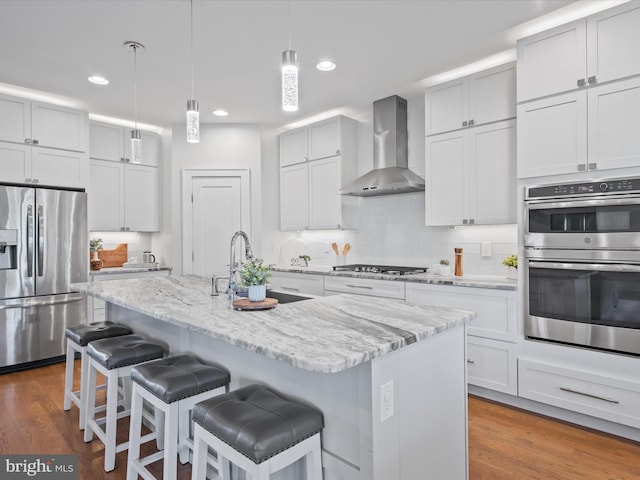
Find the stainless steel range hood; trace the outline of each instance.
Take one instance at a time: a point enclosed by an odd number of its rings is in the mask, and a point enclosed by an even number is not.
[[[373,102],[374,157],[374,169],[341,189],[338,193],[342,195],[365,196],[372,196],[425,191],[425,180],[408,169],[407,107],[407,100],[397,96],[392,96]]]

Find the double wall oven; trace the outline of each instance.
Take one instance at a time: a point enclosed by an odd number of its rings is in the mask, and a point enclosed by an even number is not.
[[[527,338],[551,341],[640,356],[640,177],[595,182],[527,187],[525,194],[524,243],[525,307],[525,334]]]

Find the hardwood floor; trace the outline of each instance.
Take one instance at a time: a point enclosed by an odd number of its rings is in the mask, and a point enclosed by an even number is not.
[[[587,430],[474,397],[469,397],[469,452],[470,480],[640,480],[640,444],[634,442]],[[126,452],[117,454],[116,469],[108,474],[103,471],[103,446],[97,439],[86,445],[77,427],[78,411],[74,406],[68,413],[62,410],[64,363],[0,376],[0,454],[77,454],[79,458],[79,480],[105,479],[109,480],[124,479],[126,475]],[[179,465],[179,480],[190,480],[191,465]],[[120,421],[119,436],[126,438],[128,422]],[[161,478],[161,463],[156,463],[153,470],[156,477]],[[433,480],[426,475],[422,480]]]

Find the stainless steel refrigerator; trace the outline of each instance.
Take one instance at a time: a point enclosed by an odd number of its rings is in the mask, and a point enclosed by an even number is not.
[[[0,185],[0,373],[50,361],[64,354],[66,327],[86,322],[86,296],[70,291],[69,283],[88,281],[88,263],[87,200],[84,192],[20,186]]]

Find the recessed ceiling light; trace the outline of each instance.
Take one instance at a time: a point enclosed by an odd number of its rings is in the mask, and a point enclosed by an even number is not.
[[[218,109],[212,112],[216,116],[218,116],[223,117],[228,115],[228,113],[226,110],[222,109]]]
[[[326,60],[319,62],[316,66],[318,70],[325,71],[331,71],[335,69],[336,68],[336,64],[329,60]]]
[[[94,84],[99,85],[107,85],[109,84],[109,80],[101,76],[97,75],[93,75],[88,77],[88,81]]]

